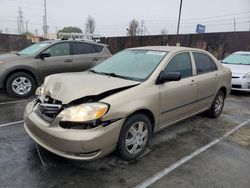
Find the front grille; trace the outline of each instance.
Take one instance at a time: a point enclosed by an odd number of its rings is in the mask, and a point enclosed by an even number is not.
[[[36,111],[39,116],[45,120],[50,122],[54,120],[56,116],[60,113],[62,109],[62,105],[61,102],[46,96],[47,97],[40,97],[38,100],[38,106]]]
[[[234,84],[233,83],[232,88],[238,88],[239,89],[243,87],[240,85]]]

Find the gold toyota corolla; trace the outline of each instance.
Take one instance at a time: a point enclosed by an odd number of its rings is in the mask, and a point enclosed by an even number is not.
[[[37,91],[37,98],[27,105],[24,115],[25,122],[24,127],[31,138],[37,143],[46,149],[56,154],[70,159],[85,160],[91,160],[99,158],[117,149],[123,159],[128,160],[134,159],[141,155],[145,150],[152,134],[172,124],[199,113],[204,112],[210,117],[214,118],[219,116],[222,111],[225,97],[230,93],[231,85],[231,73],[229,69],[222,66],[215,57],[205,51],[196,49],[180,47],[144,47],[128,49],[121,52],[108,59],[86,72],[57,74],[48,76],[43,84]]]

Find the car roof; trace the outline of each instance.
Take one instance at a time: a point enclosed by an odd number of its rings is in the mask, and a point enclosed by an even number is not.
[[[68,42],[81,42],[85,43],[94,44],[102,46],[109,46],[107,45],[102,43],[98,43],[93,41],[79,40],[61,40],[57,39],[55,40],[50,40],[40,41],[43,42],[48,42],[53,44],[53,43]]]
[[[250,51],[238,51],[233,53],[234,54],[240,54],[245,55],[243,54],[250,55]]]
[[[185,47],[173,46],[143,46],[145,47],[140,47],[130,48],[130,50],[145,50],[160,51],[165,51],[167,52],[174,51],[172,52],[177,51],[175,52],[180,51],[186,51],[184,50],[191,51],[195,50],[198,51],[205,52],[205,51],[200,49],[194,48]]]

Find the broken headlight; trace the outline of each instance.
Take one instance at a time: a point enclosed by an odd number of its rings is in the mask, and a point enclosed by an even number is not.
[[[106,104],[104,103],[94,102],[92,103],[87,103],[72,107],[70,107],[62,111],[62,112],[57,116],[62,118],[61,121],[62,122],[76,122],[74,123],[83,122],[87,122],[100,119],[106,114],[109,108],[110,107]]]
[[[38,96],[43,96],[44,94],[45,88],[44,90],[44,85],[42,85],[36,89],[35,95]]]
[[[248,74],[245,74],[243,78],[250,78],[250,72],[246,73]]]

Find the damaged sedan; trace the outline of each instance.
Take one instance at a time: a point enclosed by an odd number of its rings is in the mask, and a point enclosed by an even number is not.
[[[230,93],[231,85],[231,71],[220,64],[215,57],[205,51],[191,48],[162,46],[154,47],[144,47],[128,49],[120,52],[89,70],[84,72],[56,74],[46,77],[44,84],[36,92],[37,98],[27,105],[24,115],[24,127],[31,138],[42,147],[56,154],[66,158],[80,160],[90,160],[97,159],[106,155],[117,149],[122,159],[131,160],[138,158],[145,150],[153,134],[160,130],[184,119],[204,111],[210,118],[217,118],[222,112],[225,98]]]

